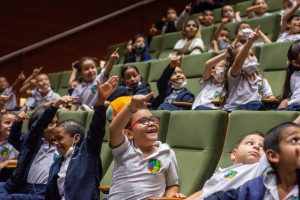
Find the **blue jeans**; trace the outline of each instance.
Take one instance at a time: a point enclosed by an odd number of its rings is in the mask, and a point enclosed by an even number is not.
[[[183,108],[185,107],[179,107],[172,104],[164,103],[160,105],[157,109],[158,110],[167,110],[171,111],[178,110],[187,110]]]
[[[300,105],[298,104],[292,104],[290,105],[286,108],[282,109],[278,109],[278,110],[291,111],[300,111]]]
[[[258,101],[252,101],[248,103],[243,105],[239,105],[235,110],[266,110],[265,107],[262,102]]]
[[[205,106],[198,106],[193,110],[215,110],[213,108]]]
[[[46,185],[38,184],[28,184],[28,183],[19,191],[15,193],[11,193],[11,194],[4,188],[5,182],[1,182],[0,185],[0,200],[44,200],[45,198]]]

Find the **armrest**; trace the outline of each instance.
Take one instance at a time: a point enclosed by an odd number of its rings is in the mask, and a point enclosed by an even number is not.
[[[100,186],[98,187],[99,191],[103,192],[105,194],[109,194],[110,186],[104,185],[105,186]]]
[[[4,169],[15,169],[17,165],[17,160],[10,160],[6,166],[5,165]]]
[[[192,103],[188,102],[172,102],[173,105],[182,107],[186,107],[191,108],[192,107]]]
[[[147,200],[182,200],[182,198],[170,197],[151,197]]]
[[[215,106],[220,107],[224,104],[223,103],[222,101],[212,101],[212,102]]]
[[[273,106],[278,107],[281,101],[279,99],[273,98],[265,98],[260,101],[263,103],[263,104]]]

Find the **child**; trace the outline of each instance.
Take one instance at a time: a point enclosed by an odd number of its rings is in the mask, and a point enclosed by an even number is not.
[[[214,15],[212,10],[204,10],[202,14],[202,16],[201,14],[198,18],[198,22],[200,23],[200,28],[209,27],[213,25],[214,23]]]
[[[32,93],[30,97],[29,96],[26,102],[25,101],[25,106],[29,107],[31,109],[41,105],[46,105],[52,103],[56,100],[60,98],[60,95],[54,92],[51,88],[50,82],[48,76],[45,74],[40,74],[36,76],[36,88]]]
[[[183,33],[183,39],[180,39],[175,45],[173,51],[174,49],[175,54],[180,55],[184,54],[185,55],[190,55],[201,54],[204,50],[204,44],[202,39],[201,38],[200,28],[199,25],[196,20],[191,19],[185,22]]]
[[[226,74],[227,78],[227,82],[225,86],[226,91],[228,91],[228,96],[224,98],[226,103],[224,109],[228,111],[237,110],[265,110],[264,106],[261,101],[262,98],[274,98],[270,87],[266,79],[262,77],[258,72],[258,68],[259,64],[256,57],[251,49],[253,42],[258,39],[259,33],[259,27],[254,31],[256,32],[251,33],[245,45],[238,49],[238,52],[236,58],[231,60],[233,61],[227,65],[231,66]]]
[[[240,22],[237,26],[235,31],[236,35],[236,37],[234,41],[232,43],[233,46],[235,46],[239,43],[245,44],[247,41],[249,36],[253,31],[253,27],[252,29],[251,25],[246,22]],[[259,36],[261,37],[262,41],[262,42],[258,40],[259,41],[254,41],[253,46],[259,46],[263,44],[267,44],[272,42],[271,41],[259,28]]]
[[[64,96],[55,101],[51,107],[44,108],[44,112],[33,113],[32,115],[40,115],[35,117],[37,120],[33,122],[30,129],[26,135],[23,142],[18,160],[17,167],[6,183],[0,184],[0,199],[37,199],[44,199],[46,188],[46,184],[48,180],[49,172],[50,167],[58,155],[57,150],[53,143],[53,132],[58,122],[56,111],[60,105],[71,102],[76,97]]]
[[[151,60],[151,55],[150,57],[148,46],[146,40],[144,36],[140,34],[136,34],[132,40],[132,53],[128,55],[125,59],[124,63],[139,62],[141,62]]]
[[[180,69],[181,56],[177,56],[176,58],[171,59],[170,63],[165,69],[161,76],[157,82],[157,86],[159,94],[155,99],[152,104],[151,106],[155,109],[160,110],[180,110],[187,109],[187,108],[175,106],[176,105],[172,105],[172,102],[187,102],[192,103],[194,100],[194,96],[190,91],[186,89],[186,85],[187,83],[185,75],[182,72],[181,67]]]
[[[53,164],[50,169],[46,192],[45,199],[51,200],[66,199],[83,200],[87,199],[92,200],[99,200],[99,189],[98,189],[102,175],[101,163],[99,158],[102,142],[105,132],[105,123],[106,123],[104,102],[106,98],[113,90],[117,86],[118,78],[117,76],[113,76],[101,86],[99,81],[96,82],[99,84],[98,91],[98,105],[95,105],[95,112],[86,138],[84,138],[84,128],[81,124],[74,120],[67,120],[58,124],[54,131],[54,137],[57,148],[59,152],[60,156]]]
[[[94,106],[98,100],[97,79],[101,84],[105,82],[108,78],[112,68],[114,62],[118,56],[118,53],[116,51],[111,54],[108,64],[106,68],[101,70],[101,71],[97,76],[97,60],[93,58],[89,57],[82,57],[79,62],[79,69],[78,73],[79,73],[82,79],[82,81],[75,89],[71,95],[77,97],[76,101],[74,101],[71,107],[72,112],[73,111],[78,110],[79,106],[82,105],[86,105],[90,107]]]
[[[296,13],[300,6],[300,1],[298,1],[296,5],[296,6],[291,9],[283,16],[281,28],[281,33],[279,36],[279,37],[276,42],[281,42],[294,41],[300,39],[300,15]]]
[[[288,66],[284,85],[283,89],[282,100],[283,100],[279,107],[279,108],[287,110],[300,110],[300,101],[299,97],[300,93],[300,87],[299,83],[300,79],[300,65],[299,61],[300,45],[300,40],[298,40],[293,44],[292,44],[288,51]]]
[[[260,200],[261,199],[298,199],[299,195],[299,191],[297,185],[296,168],[299,173],[299,169],[300,153],[299,147],[300,129],[300,125],[293,123],[287,122],[279,125],[273,128],[266,134],[264,142],[264,149],[268,160],[273,170],[268,170],[265,175],[256,178],[247,182],[239,188],[224,192],[224,191],[216,193],[207,198],[208,200],[217,199],[232,199],[233,195],[237,199],[251,200],[254,199]]]
[[[226,28],[224,28],[225,24],[228,23],[228,19],[226,18],[224,18],[218,26],[215,32],[214,37],[211,43],[208,48],[208,52],[214,52],[218,53],[223,50],[228,48],[230,45],[230,41],[231,35],[230,31]]]
[[[224,18],[228,20],[228,23],[234,23],[239,22],[241,21],[240,12],[236,12],[235,14],[233,7],[230,5],[226,5],[222,7],[221,12],[221,18],[224,19]]]
[[[261,17],[265,16],[269,16],[271,14],[267,12],[268,10],[268,6],[266,2],[264,1],[266,0],[253,0],[252,4],[251,6],[247,8],[247,14],[248,18]]]
[[[131,96],[139,94],[146,95],[150,93],[151,91],[150,87],[139,73],[139,71],[137,67],[133,65],[129,65],[131,66],[123,66],[121,70],[121,83],[119,87],[114,91],[112,93],[107,99],[107,101],[112,101],[122,96]]]
[[[178,182],[177,163],[175,155],[168,145],[163,144],[157,140],[159,129],[159,118],[152,116],[151,112],[145,108],[145,104],[152,95],[152,93],[145,96],[141,95],[133,96],[130,104],[117,115],[112,121],[110,127],[110,138],[109,142],[111,146],[114,157],[115,167],[114,167],[112,183],[110,188],[109,195],[109,200],[116,200],[147,199],[154,196],[161,197],[179,197],[184,198],[183,194],[178,194],[179,190]]]
[[[25,76],[23,72],[23,70],[18,76],[16,80],[13,84],[14,85],[9,86],[9,84],[6,78],[2,76],[0,76],[0,95],[11,96],[9,100],[3,107],[8,110],[16,110],[17,104],[16,97],[14,93],[15,91],[19,86],[21,82],[25,80]]]
[[[296,6],[297,2],[297,0],[284,0],[282,1],[282,5],[283,9],[278,13],[283,17],[284,16],[286,12],[287,12],[291,9]]]
[[[201,83],[201,88],[200,92],[193,103],[192,108],[194,110],[210,110],[217,109],[221,108],[219,106],[215,106],[213,102],[216,101],[222,101],[225,92],[223,83],[224,81],[225,61],[227,53],[223,53],[219,55],[210,59],[205,63],[205,67],[203,75],[203,79]]]
[[[20,91],[21,95],[22,93],[24,97],[27,97],[31,95],[33,93],[31,93],[34,88],[35,88],[36,84],[36,76],[42,71],[43,67],[42,66],[38,68],[34,68],[31,75],[25,80],[22,86],[19,91]]]
[[[81,80],[81,79],[78,72],[79,70],[79,61],[74,61],[72,64],[72,70],[69,78],[68,85],[68,94],[71,96],[76,87],[80,84]]]
[[[270,168],[270,167],[266,158],[264,155],[263,146],[264,138],[264,134],[257,132],[252,132],[241,138],[232,151],[231,156],[231,160],[233,161],[233,165],[227,168],[219,168],[217,172],[215,172],[211,178],[205,182],[205,184],[202,189],[202,190],[190,196],[187,200],[203,199],[217,191],[225,191],[232,188],[237,188],[244,183],[251,179],[261,175]]]
[[[16,118],[16,116],[12,114],[8,113],[5,113],[0,115],[0,170],[4,168],[6,165],[10,164],[12,160],[17,158],[19,154],[19,151],[14,148],[8,141],[8,138],[10,133],[11,127]]]

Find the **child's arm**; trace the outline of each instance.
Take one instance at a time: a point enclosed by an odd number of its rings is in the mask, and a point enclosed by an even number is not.
[[[202,190],[199,191],[193,194],[184,200],[195,200],[199,198],[202,194],[203,193]]]
[[[248,18],[253,18],[255,15],[255,11],[261,8],[261,5],[254,5],[247,8],[247,14]]]
[[[114,52],[111,55],[108,62],[107,66],[105,67],[104,74],[107,77],[109,77],[111,71],[113,67],[115,60],[116,62],[119,58],[119,53],[118,55],[119,48],[116,48]]]
[[[262,38],[265,44],[271,43],[271,40],[267,37],[269,36],[267,36],[260,30],[259,29],[259,34]]]
[[[10,165],[16,165],[17,164],[17,160],[15,159],[11,160],[5,160],[5,161],[0,163],[0,170],[1,170],[7,166]]]
[[[8,139],[8,141],[16,150],[20,151],[22,143],[23,143],[24,138],[22,136],[22,131],[21,133],[23,122],[23,120],[28,119],[28,114],[27,116],[26,111],[22,111],[24,112],[19,113],[16,120],[15,121],[12,126],[11,129]]]
[[[222,30],[226,24],[230,22],[229,18],[222,18],[221,22],[218,26],[214,34],[214,40],[217,40],[217,38]]]
[[[146,95],[134,95],[129,105],[118,114],[112,121],[110,125],[110,129],[109,133],[110,135],[109,139],[110,138],[109,142],[112,148],[119,146],[124,140],[125,138],[123,131],[130,120],[133,114],[133,113],[137,112],[138,109],[145,108],[147,100],[152,97],[153,93],[150,93]]]
[[[242,20],[240,16],[240,12],[238,11],[236,12],[235,13],[235,18],[237,22],[241,22]]]
[[[15,90],[16,90],[20,83],[25,80],[25,76],[23,71],[21,71],[18,76],[16,80],[11,86],[12,89]]]
[[[190,13],[192,8],[192,4],[191,3],[187,5],[186,4],[185,8],[180,15],[175,21],[175,26],[178,31],[182,30],[185,22],[188,18],[189,14]]]
[[[235,39],[234,40],[231,44],[231,46],[236,47],[237,45],[240,41],[244,34],[242,30],[240,30],[237,34]]]
[[[297,12],[300,7],[300,0],[297,0],[297,2],[296,6],[287,11],[283,16],[282,20],[281,31],[282,32],[286,30],[288,22],[288,19]]]
[[[91,150],[98,156],[101,149],[103,138],[105,134],[106,114],[106,108],[104,105],[105,100],[111,93],[116,87],[118,83],[118,77],[116,76],[112,76],[108,81],[103,84],[102,84],[98,81],[97,80],[98,88],[98,92],[99,96],[98,105],[95,106],[95,109],[92,121],[90,125],[89,130],[87,136],[87,140]]]
[[[171,197],[175,198],[173,197],[177,198],[184,199],[186,198],[186,196],[180,193],[179,192],[179,187],[177,186],[172,186],[168,188],[167,188],[165,193],[165,197],[168,197],[173,198]]]
[[[249,37],[247,42],[246,43],[238,53],[236,58],[232,66],[231,73],[232,76],[237,76],[241,74],[242,67],[248,55],[249,51],[251,48],[254,41],[258,39],[259,33],[260,28],[258,27],[257,27],[254,32],[251,33]]]
[[[36,78],[37,75],[42,71],[43,67],[42,66],[38,68],[34,68],[32,73],[24,82],[22,86],[19,91],[21,92],[19,93],[22,93],[26,91],[28,91],[26,90],[30,87],[31,83],[31,80]]]
[[[226,59],[226,52],[223,52],[223,53],[216,56],[210,59],[205,62],[205,66],[203,76],[203,80],[205,81],[209,79],[210,79],[211,75],[212,68],[218,63],[223,60]]]
[[[278,107],[279,108],[287,108],[288,106],[288,102],[290,101],[289,97],[288,99],[283,99]]]
[[[78,73],[78,69],[74,66],[77,65],[78,65],[79,61],[76,61],[72,63],[72,70],[69,78],[68,85],[70,86],[73,81],[76,80],[76,77]]]
[[[13,93],[12,93],[8,96],[4,95],[0,95],[0,110],[4,108],[5,108],[6,103],[9,102],[9,101],[13,95]]]

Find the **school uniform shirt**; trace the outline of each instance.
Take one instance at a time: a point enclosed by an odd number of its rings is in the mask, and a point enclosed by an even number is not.
[[[0,163],[4,162],[4,161],[12,159],[16,159],[18,157],[19,153],[19,151],[17,151],[11,144],[10,145],[6,139],[5,141],[1,141],[0,144]]]
[[[288,31],[286,31],[282,32],[279,36],[279,37],[276,42],[284,42],[295,41],[300,39],[300,33],[294,34],[290,34],[289,36]]]
[[[17,103],[15,94],[13,94],[9,101],[5,104],[5,108],[8,110],[15,110],[17,106]],[[11,95],[14,91],[12,87],[7,87],[9,88],[4,89],[4,91],[2,91],[1,95],[3,95],[7,96]]]
[[[290,82],[290,86],[292,93],[292,95],[289,102],[288,101],[288,105],[297,104],[295,105],[300,105],[300,71],[294,71],[291,77]]]
[[[225,104],[224,109],[230,111],[231,111],[237,108],[236,107],[240,105],[244,105],[252,101],[261,101],[262,98],[265,98],[273,95],[271,88],[267,80],[255,74],[255,80],[253,81],[250,80],[247,75],[246,76],[242,70],[241,74],[235,77],[231,75],[231,68],[228,72],[228,81],[229,95],[227,99]]]
[[[238,188],[245,183],[250,180],[259,176],[260,176],[270,170],[271,168],[267,159],[265,155],[261,157],[261,158],[257,163],[251,164],[237,164],[224,169],[220,169],[215,173],[213,175],[205,184],[202,189],[203,193],[202,194],[197,200],[201,200],[207,197],[216,192],[221,191],[226,191],[230,189],[234,189]]]
[[[52,100],[56,100],[60,98],[60,95],[56,93],[51,89],[49,90],[47,95],[43,97],[40,92],[36,89],[34,90],[33,90],[31,95],[27,100],[25,103],[25,105],[31,108],[35,108],[36,107],[44,104],[48,101]]]
[[[83,104],[84,104],[90,107],[94,106],[97,103],[98,99],[98,87],[97,82],[96,80],[100,81],[101,84],[105,83],[108,79],[108,77],[106,77],[104,73],[104,69],[102,69],[102,70],[92,82],[88,83],[84,82],[84,81],[79,84],[75,89],[72,94],[72,96],[74,96],[79,97],[73,101],[74,103]]]
[[[120,146],[112,149],[115,164],[113,172],[113,178],[108,198],[110,200],[144,200],[154,196],[162,197],[164,194],[167,187],[178,185],[178,173],[176,157],[174,153],[167,144],[163,144],[157,140],[154,145],[158,147],[157,151],[145,158],[140,149],[134,147],[132,143],[126,137]]]
[[[263,178],[263,183],[266,190],[265,193],[263,200],[280,200],[278,193],[277,184],[277,178],[273,171],[269,171]],[[286,196],[283,200],[298,200],[298,187],[296,184],[293,188]]]
[[[188,49],[190,53],[188,54],[191,55],[201,54],[201,52],[203,52],[205,48],[204,45],[203,40],[200,38],[194,38]],[[188,39],[186,38],[178,40],[174,47],[174,51],[180,51],[185,45],[188,41]]]
[[[192,108],[193,109],[194,109],[198,106],[204,106],[216,109],[221,108],[216,106],[211,102],[214,101],[220,101],[222,98],[223,94],[223,84],[219,83],[213,84],[211,80],[207,80],[202,83],[200,83],[201,90],[200,92],[193,103]]]
[[[38,152],[32,162],[27,178],[27,183],[38,184],[47,184],[47,182],[49,174],[50,167],[55,160],[59,155],[55,146],[51,145],[49,147],[49,143],[43,138],[41,138],[42,140],[42,144]]]

